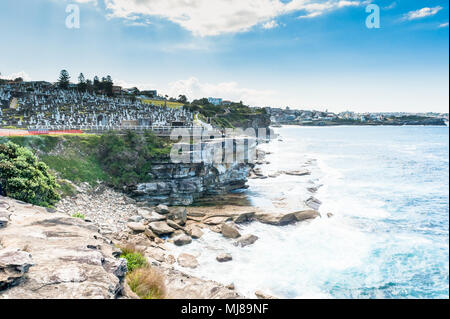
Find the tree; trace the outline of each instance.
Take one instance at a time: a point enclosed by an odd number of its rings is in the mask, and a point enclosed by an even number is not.
[[[49,207],[56,203],[61,198],[56,191],[58,187],[55,177],[50,174],[46,164],[38,161],[31,151],[11,142],[4,144],[0,144],[0,183],[7,196],[39,206]]]
[[[95,76],[93,80],[93,86],[95,91],[101,90],[100,89],[100,84],[101,84],[98,76]]]
[[[108,96],[113,96],[113,81],[110,75],[106,76],[108,77],[102,79],[103,89]]]
[[[179,102],[184,104],[187,103],[187,97],[184,95],[179,95],[178,99],[178,103]]]
[[[84,92],[86,91],[87,85],[83,72],[82,74],[81,72],[78,78],[79,83],[77,84],[79,91]]]
[[[63,70],[60,72],[60,76],[58,80],[58,86],[62,89],[68,89],[70,82],[70,78],[69,74],[67,70]]]

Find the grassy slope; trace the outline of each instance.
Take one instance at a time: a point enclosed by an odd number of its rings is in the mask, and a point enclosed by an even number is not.
[[[60,136],[36,136],[0,137],[0,144],[9,140],[19,145],[29,148],[38,156],[41,161],[45,162],[58,177],[63,195],[69,195],[73,193],[73,187],[63,180],[68,180],[76,184],[84,182],[94,185],[98,182],[105,182],[111,186],[120,187],[129,179],[133,182],[138,182],[147,177],[147,171],[151,166],[151,160],[164,158],[170,153],[170,145],[155,137],[128,136],[106,135],[62,135]],[[127,159],[125,155],[132,154],[132,158]]]

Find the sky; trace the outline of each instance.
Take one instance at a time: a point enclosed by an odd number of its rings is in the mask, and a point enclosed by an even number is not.
[[[0,5],[0,70],[2,79],[21,76],[26,80],[44,80],[55,82],[61,69],[67,69],[74,83],[81,71],[87,77],[111,75],[117,85],[147,89],[157,89],[160,94],[176,97],[183,93],[190,99],[205,97],[218,97],[251,105],[337,111],[376,112],[390,111],[417,112],[449,112],[449,1],[442,0],[215,0],[1,0]],[[380,8],[380,28],[367,28],[366,19],[372,12],[366,13],[367,6],[374,4]],[[79,29],[74,18],[73,4],[79,9]]]

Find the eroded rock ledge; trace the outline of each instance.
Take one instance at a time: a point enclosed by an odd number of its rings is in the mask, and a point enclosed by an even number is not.
[[[115,250],[111,242],[99,234],[96,227],[82,220],[68,217],[67,215],[51,213],[43,208],[0,197],[0,210],[2,215],[8,215],[8,224],[0,230],[0,298],[16,299],[29,298],[42,298],[46,299],[61,298],[75,298],[79,299],[90,298],[116,298],[120,296],[123,288],[123,279],[127,269],[125,260],[113,257]]]

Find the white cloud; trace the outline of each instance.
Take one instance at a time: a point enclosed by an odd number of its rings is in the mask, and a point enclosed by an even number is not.
[[[269,21],[263,24],[262,27],[265,29],[271,29],[275,28],[279,26],[277,22],[274,20],[270,20],[272,21]]]
[[[391,3],[391,4],[382,8],[385,10],[389,10],[393,9],[397,7],[397,1],[396,3],[395,1]]]
[[[0,75],[1,80],[2,79],[13,80],[20,77],[21,78],[25,81],[31,81],[31,77],[25,72],[23,71],[19,71],[21,72],[14,73],[7,75]]]
[[[114,85],[120,86],[127,89],[136,87],[140,90],[150,90],[155,89],[155,85],[152,83],[140,83],[130,82],[122,80],[118,79],[120,80],[114,80]]]
[[[437,6],[432,8],[428,7],[423,8],[415,11],[411,11],[404,15],[404,20],[412,20],[419,19],[435,15],[436,14],[444,8],[440,6]]]
[[[267,104],[268,99],[273,99],[276,95],[276,91],[264,90],[258,90],[240,87],[237,82],[224,82],[216,84],[200,82],[198,78],[192,77],[186,80],[181,80],[170,83],[165,91],[169,96],[176,97],[181,94],[186,95],[190,100],[208,97],[219,97],[227,100],[238,101],[242,101],[246,104],[264,106]]]
[[[307,13],[298,17],[300,19],[304,19],[317,17],[322,15],[327,12],[347,7],[354,7],[370,3],[370,1],[357,1],[342,0],[338,1],[314,2],[306,4],[304,9]]]
[[[444,28],[449,27],[449,22],[445,23],[443,23],[439,25],[439,28]]]
[[[92,4],[97,5],[97,0],[73,0],[70,2],[85,3],[94,3]]]
[[[272,27],[272,21],[279,16],[296,12],[305,11],[309,17],[318,16],[325,12],[351,6],[357,6],[368,2],[366,1],[330,0],[292,0],[288,3],[279,0],[182,0],[104,0],[109,17],[130,19],[139,16],[164,18],[199,36],[213,36],[228,33],[244,32],[259,24],[264,24]]]

